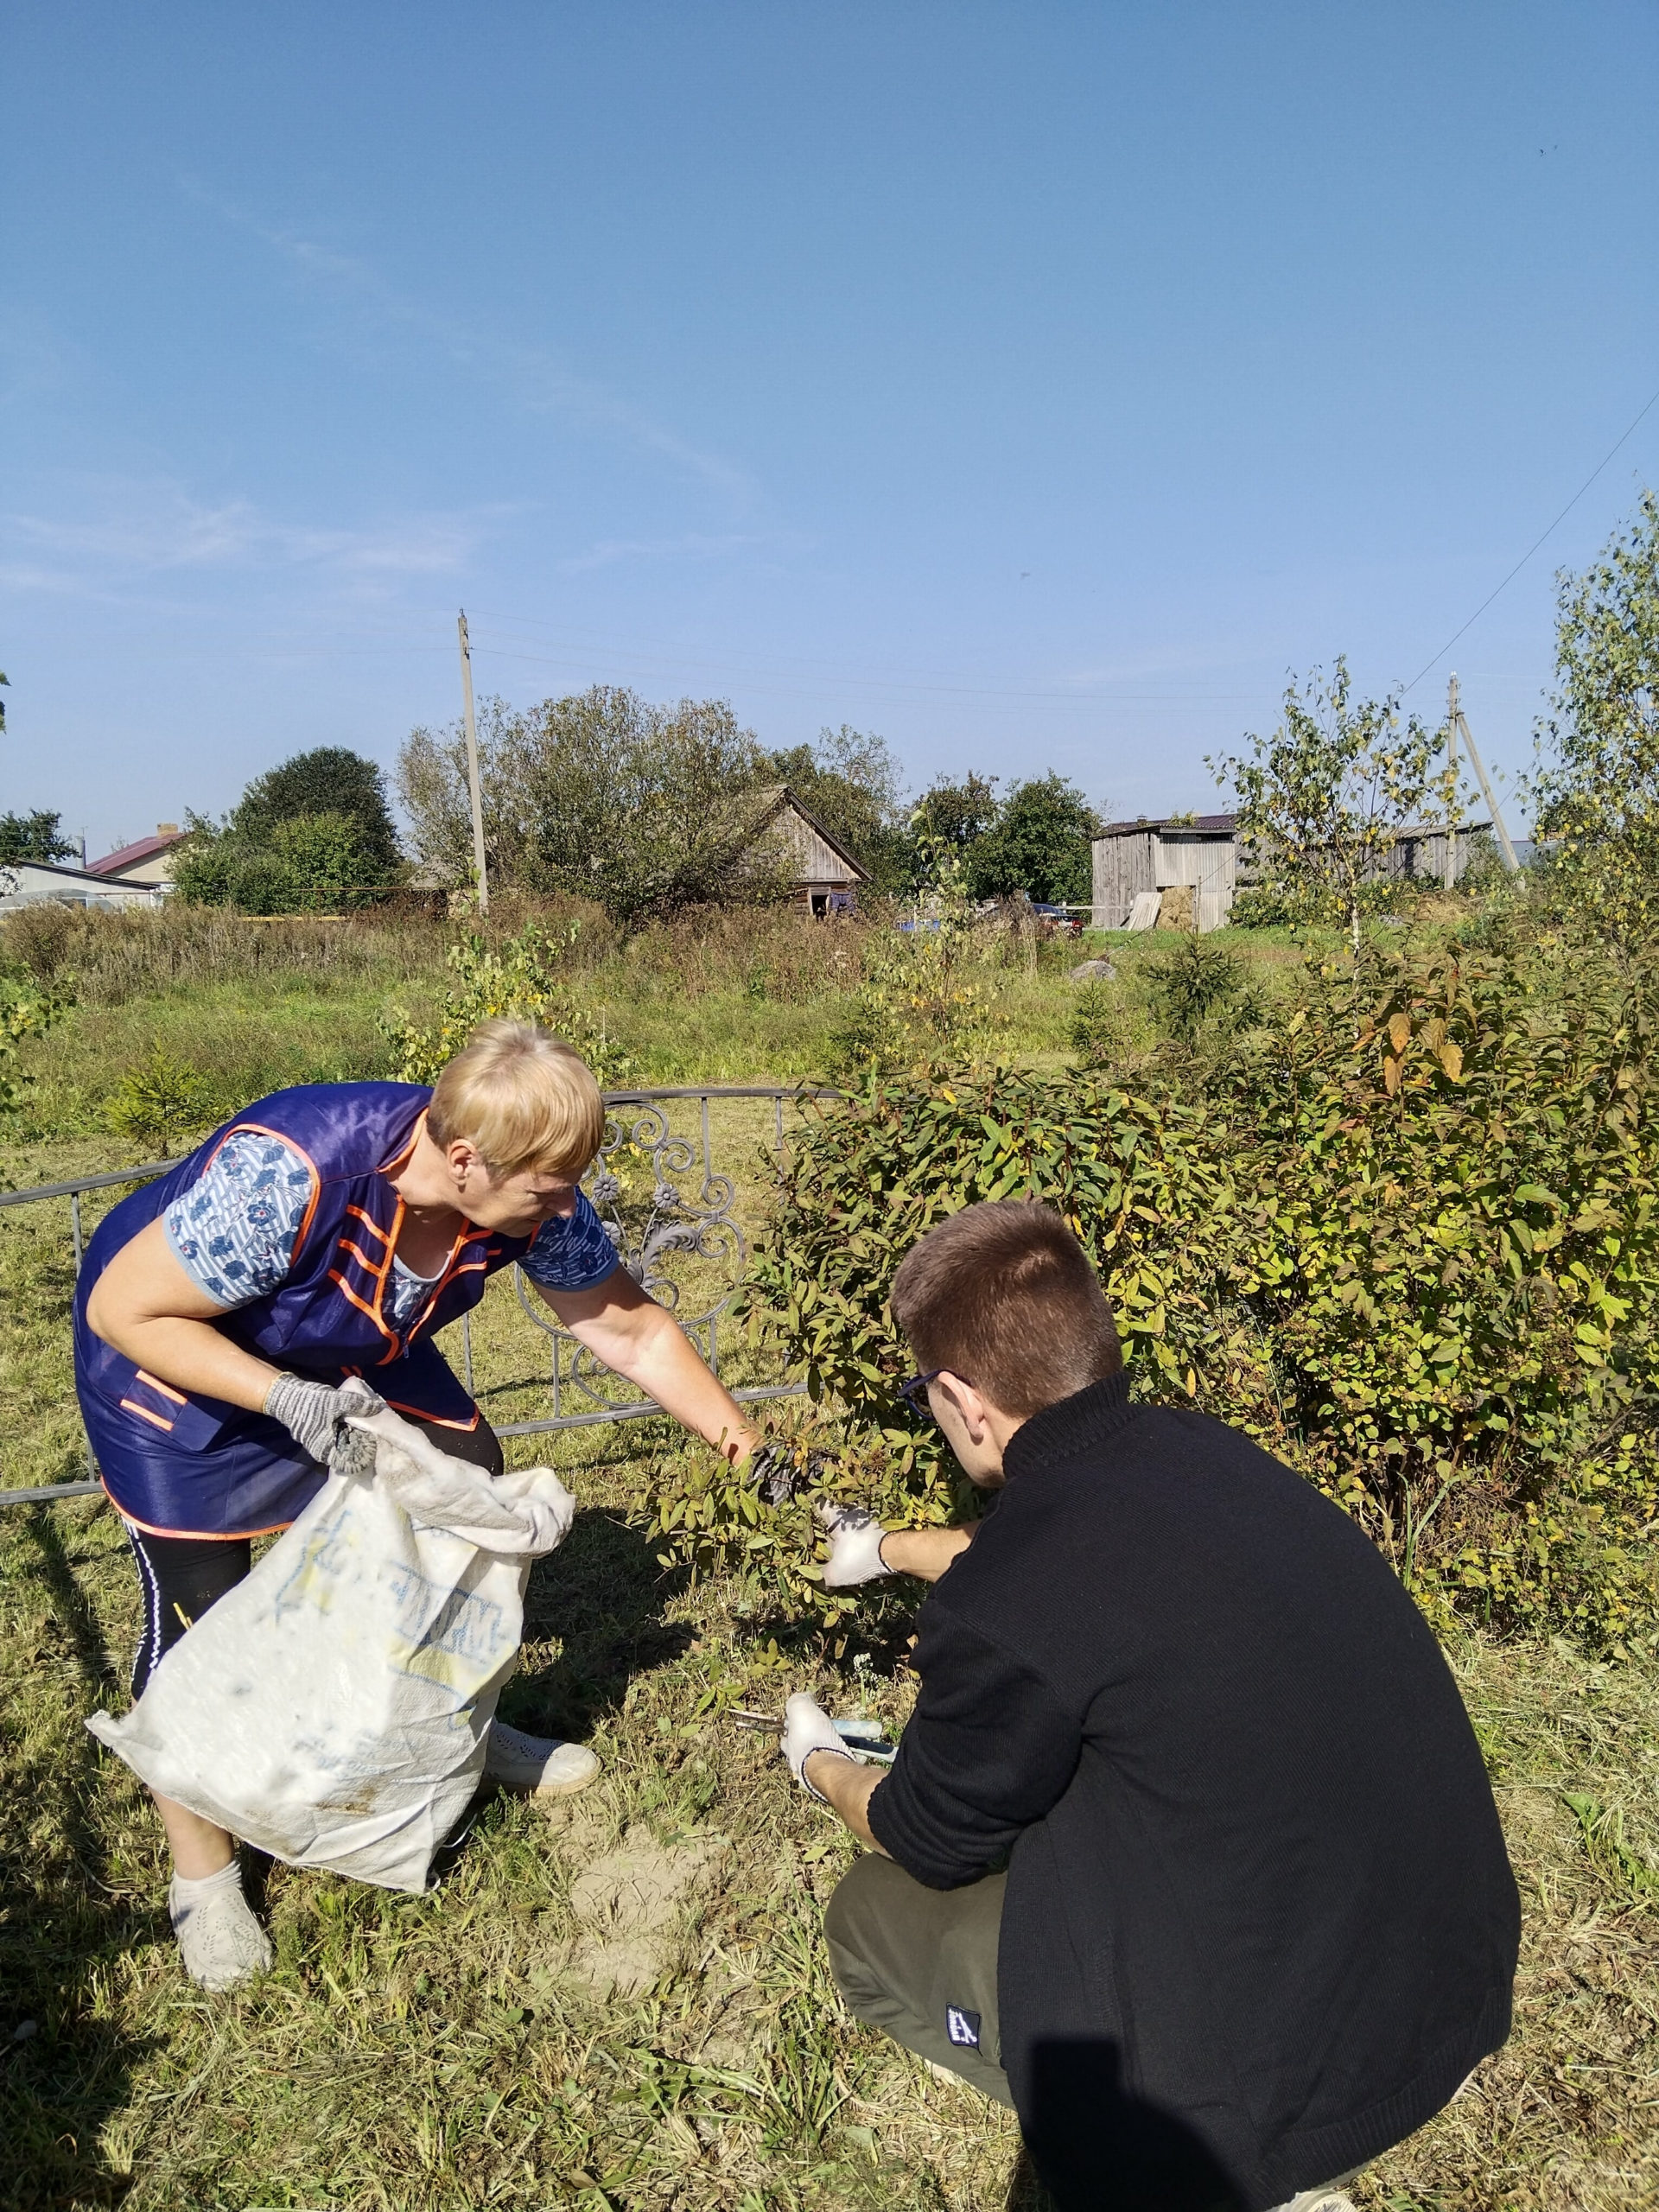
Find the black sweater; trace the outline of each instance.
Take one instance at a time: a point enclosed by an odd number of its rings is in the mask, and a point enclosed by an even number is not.
[[[1420,2126],[1508,2035],[1519,1904],[1478,1743],[1433,1635],[1376,1548],[1336,1505],[1241,1435],[1198,1413],[1135,1407],[1118,1376],[1033,1416],[1010,1440],[999,1506],[925,1602],[916,1657],[923,1687],[893,1769],[869,1801],[872,1832],[894,1860],[927,1886],[948,1890],[1009,1862],[999,1965],[1001,2054],[1026,2133],[1050,2185],[1067,2207],[1265,2208],[1352,2169]]]

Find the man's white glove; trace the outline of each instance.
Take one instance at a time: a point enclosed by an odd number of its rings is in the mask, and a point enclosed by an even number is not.
[[[329,1464],[339,1424],[349,1415],[368,1416],[385,1410],[385,1402],[362,1379],[352,1376],[339,1387],[283,1373],[271,1384],[264,1402],[263,1412],[283,1425],[312,1458],[326,1466]]]
[[[817,1516],[830,1538],[830,1553],[823,1571],[824,1586],[832,1590],[849,1587],[891,1574],[895,1571],[882,1560],[880,1546],[887,1532],[871,1513],[856,1504],[823,1502],[817,1509]]]
[[[786,1701],[781,1748],[795,1778],[818,1802],[828,1802],[823,1793],[813,1785],[804,1772],[804,1761],[814,1752],[821,1751],[849,1759],[853,1757],[838,1734],[831,1719],[810,1694],[799,1693],[791,1695]]]

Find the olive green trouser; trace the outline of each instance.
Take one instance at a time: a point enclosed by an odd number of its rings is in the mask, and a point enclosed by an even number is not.
[[[927,2061],[947,2069],[1011,2109],[1013,2096],[1001,2064],[997,2003],[997,1958],[1006,1874],[1001,1872],[949,1892],[928,1890],[886,1857],[869,1853],[840,1882],[825,1912],[825,1933],[833,1973],[850,2010]]]
[[[834,1976],[850,2010],[925,2060],[948,2069],[1009,2108],[1014,2102],[1001,2062],[996,1985],[999,1938],[1007,1876],[1001,1872],[952,1891],[930,1891],[885,1857],[869,1853],[860,1859],[838,1885],[825,1912],[825,1936]],[[1297,2212],[1304,2200],[1325,2194],[1323,2189],[1305,2192],[1278,2212]]]

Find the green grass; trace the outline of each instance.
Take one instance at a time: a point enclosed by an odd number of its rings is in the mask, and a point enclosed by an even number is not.
[[[844,2018],[825,1971],[820,1911],[854,1847],[790,1782],[771,1742],[722,1717],[727,1702],[777,1710],[786,1688],[815,1682],[837,1703],[902,1719],[909,1684],[832,1669],[771,1618],[757,1588],[663,1575],[639,1524],[660,1433],[642,1424],[562,1440],[556,1455],[583,1506],[567,1546],[533,1573],[524,1663],[503,1706],[515,1721],[589,1735],[607,1762],[602,1784],[551,1818],[531,1803],[491,1800],[439,1889],[416,1900],[277,1866],[264,1889],[278,1965],[247,1995],[209,1999],[184,1981],[166,1925],[157,1829],[134,1779],[79,1725],[97,1706],[121,1708],[137,1595],[113,1516],[92,1503],[0,1516],[0,2202],[8,2208],[329,2206],[429,2212],[498,2204],[704,2208],[1001,2208],[1018,2149],[1009,2118]],[[1366,2207],[1611,2212],[1659,2197],[1659,1980],[1649,1870],[1658,1860],[1659,1677],[1591,1665],[1560,1648],[1504,1649],[1471,1640],[1452,1653],[1491,1764],[1527,1906],[1516,2037],[1464,2099],[1357,2184]],[[1590,1836],[1567,1795],[1620,1813],[1618,1851]],[[606,1982],[619,1957],[644,1988],[615,1997]]]
[[[105,1139],[111,1164],[137,1156],[109,1139],[105,1115],[113,1094],[156,1050],[204,1080],[203,1109],[215,1118],[287,1084],[385,1076],[393,1069],[384,1019],[428,1018],[446,982],[444,952],[454,933],[429,918],[258,924],[213,910],[168,909],[156,914],[80,916],[64,909],[33,911],[0,924],[0,971],[68,988],[75,1002],[47,1037],[24,1045],[18,1063],[29,1088],[9,1132],[12,1147]],[[632,1058],[644,1083],[794,1081],[823,1076],[860,973],[861,948],[871,925],[825,927],[790,912],[687,915],[623,941],[588,914],[569,963],[569,982]],[[1065,1058],[1077,992],[1066,972],[1080,958],[1107,950],[1119,967],[1123,1038],[1131,1058],[1158,1042],[1139,974],[1173,939],[1088,934],[1083,939],[1008,946],[987,974],[1001,1050],[1023,1061],[1052,1065]],[[1282,932],[1236,933],[1226,938],[1271,988],[1300,968],[1306,949]],[[504,905],[498,926],[506,931],[531,916]]]
[[[772,1744],[725,1718],[730,1704],[774,1712],[795,1686],[900,1723],[914,1685],[888,1670],[893,1622],[870,1611],[837,1664],[742,1577],[695,1583],[658,1567],[645,1527],[659,1465],[677,1444],[661,1422],[520,1442],[511,1457],[558,1465],[582,1508],[569,1543],[532,1574],[524,1667],[503,1700],[509,1719],[590,1737],[607,1760],[603,1783],[558,1813],[493,1798],[436,1891],[415,1900],[277,1866],[263,1881],[277,1968],[247,1994],[213,2000],[184,1980],[167,1925],[159,1831],[135,1779],[84,1731],[89,1711],[124,1707],[138,1595],[117,1522],[100,1502],[0,1510],[0,2209],[325,2207],[423,2212],[569,2205],[586,2212],[1001,2212],[1018,2149],[1011,2119],[844,2018],[823,1965],[821,1908],[854,1847],[790,1782]],[[1593,1665],[1564,1647],[1465,1641],[1451,1653],[1497,1783],[1527,1915],[1516,2038],[1462,2100],[1355,2185],[1374,2212],[1613,2212],[1659,2200],[1659,1670]],[[32,1061],[41,1087],[3,1166],[22,1185],[133,1159],[99,1123],[101,1098],[156,1039],[248,1097],[270,1081],[373,1067],[381,1006],[435,987],[442,936],[288,935],[253,973],[224,921],[99,940],[76,1014]],[[821,972],[832,935],[719,943],[661,933],[655,949],[602,947],[591,969],[655,1075],[708,1080],[807,1072],[836,1000]],[[68,1208],[61,1203],[0,1211],[0,1481],[16,1486],[82,1471],[68,1359]],[[549,1341],[499,1281],[476,1319],[474,1367],[485,1405],[499,1422],[543,1413]],[[1033,1056],[1058,1054],[1071,1001],[1061,963],[1007,976],[1008,1014]],[[765,1205],[765,1106],[716,1109],[716,1162],[739,1180],[738,1214],[752,1224]],[[1134,964],[1162,948],[1118,944],[1128,1029],[1141,1020]],[[725,1279],[717,1262],[683,1268],[685,1310],[697,1311]],[[1300,960],[1299,946],[1245,943],[1268,980]],[[733,1379],[772,1375],[764,1355],[734,1348]]]

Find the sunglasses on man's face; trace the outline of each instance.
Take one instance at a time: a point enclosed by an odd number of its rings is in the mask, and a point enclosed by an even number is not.
[[[930,1386],[942,1376],[955,1371],[941,1369],[912,1376],[899,1385],[900,1395],[916,1413],[931,1415],[932,1410],[927,1394]],[[973,1388],[970,1378],[956,1375],[956,1379]]]

